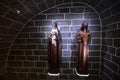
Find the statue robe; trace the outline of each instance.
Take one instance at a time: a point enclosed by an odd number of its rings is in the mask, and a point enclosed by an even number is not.
[[[90,39],[90,35],[88,31],[86,34],[81,34],[82,31],[79,30],[76,37],[78,42],[78,52],[77,65],[77,69],[76,69],[78,74],[83,74],[84,75],[88,74],[88,43]]]
[[[59,30],[58,32],[58,36],[56,33],[56,47],[53,43],[52,45],[52,41],[51,34],[48,38],[48,64],[49,68],[48,72],[52,74],[56,74],[60,73],[60,69],[61,55],[61,36]]]

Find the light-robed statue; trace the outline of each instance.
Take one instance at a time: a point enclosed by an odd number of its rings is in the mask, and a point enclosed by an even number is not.
[[[60,70],[61,56],[61,37],[60,30],[58,30],[58,26],[56,21],[55,20],[52,24],[52,28],[50,33],[48,37],[48,64],[49,70],[48,71],[48,75],[58,76],[60,74]]]

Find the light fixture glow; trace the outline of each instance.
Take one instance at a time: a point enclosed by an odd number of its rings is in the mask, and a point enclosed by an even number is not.
[[[16,10],[17,13],[20,13],[20,10]]]

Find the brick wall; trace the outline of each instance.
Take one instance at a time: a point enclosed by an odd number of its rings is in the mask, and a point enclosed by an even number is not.
[[[119,14],[120,10],[119,11],[120,4],[119,6],[120,2],[115,2],[117,3],[113,6],[112,6],[101,13],[101,16],[100,14],[102,21],[103,24],[102,29],[102,51],[101,49],[102,53],[101,59],[102,61],[102,67],[103,79],[106,80],[116,80],[120,79],[120,22],[119,24],[120,20],[120,12]]]
[[[41,13],[40,13],[36,16],[25,26],[24,27],[18,35],[13,44],[9,54],[7,66],[7,73],[8,71],[7,78],[9,80],[23,80],[30,79],[28,80],[37,79],[68,79],[66,80],[75,79],[82,79],[82,78],[76,75],[74,69],[76,67],[77,49],[77,44],[75,38],[76,31],[80,28],[82,23],[84,20],[88,21],[89,25],[89,29],[91,34],[91,41],[89,45],[89,70],[90,76],[86,78],[84,78],[83,79],[87,80],[91,80],[94,79],[99,80],[100,76],[100,70],[101,61],[100,63],[101,57],[100,51],[101,45],[101,29],[99,16],[97,14],[93,9],[86,5],[79,3],[74,3],[72,4],[65,4],[57,6],[53,8],[51,8]],[[52,77],[47,75],[48,70],[47,59],[47,36],[51,29],[51,24],[52,20],[55,20],[56,18],[58,22],[58,26],[61,32],[62,36],[62,58],[61,71],[61,75],[58,77]]]
[[[13,21],[14,20],[9,20],[9,19],[3,16],[6,12],[5,10],[5,13],[3,9],[3,11],[1,10],[2,13],[0,13],[0,80],[4,80],[6,72],[6,64],[8,53],[9,48],[15,36],[15,35],[18,31],[21,26],[24,26],[20,24]]]
[[[0,80],[5,80],[6,70],[6,63],[8,55],[9,48],[16,35],[19,30],[23,25],[27,21],[26,18],[18,14],[14,8],[13,9],[13,4],[14,1],[12,2],[7,1],[5,0],[1,0],[0,3]],[[19,4],[17,2],[18,2],[17,0],[16,2],[16,3],[14,3],[15,4]],[[14,5],[14,7],[16,6],[17,5]],[[25,16],[25,11],[24,14]],[[30,19],[30,16],[29,17]]]

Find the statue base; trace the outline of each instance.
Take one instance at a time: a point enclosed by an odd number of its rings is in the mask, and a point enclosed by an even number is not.
[[[55,74],[53,73],[49,73],[48,71],[48,75],[53,76],[59,76],[61,74],[59,73]]]
[[[76,69],[75,67],[75,71],[78,76],[84,77],[88,77],[90,75],[88,74],[79,74]]]

